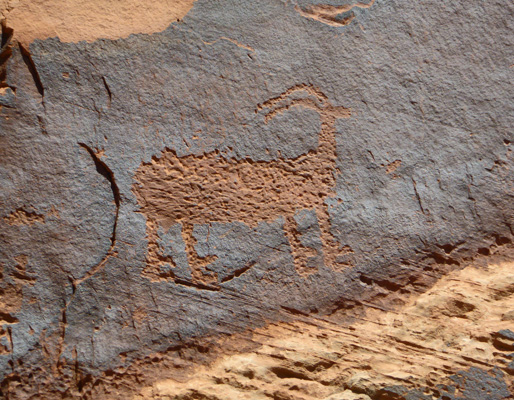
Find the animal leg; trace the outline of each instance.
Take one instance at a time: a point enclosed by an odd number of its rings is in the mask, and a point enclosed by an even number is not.
[[[353,252],[349,246],[341,246],[332,234],[331,231],[330,217],[327,206],[324,205],[316,209],[316,213],[320,229],[322,245],[323,245],[324,264],[338,270],[354,265],[348,256],[353,253]]]
[[[175,268],[175,264],[171,256],[163,256],[162,251],[159,245],[159,241],[158,230],[159,226],[158,222],[151,218],[148,218],[146,231],[148,242],[148,251],[146,259],[147,263],[142,273],[147,276],[150,280],[155,281],[170,279],[174,278],[174,274],[170,271],[165,271],[161,270],[162,265],[168,264]]]
[[[316,256],[316,250],[308,247],[303,246],[300,240],[300,233],[297,229],[297,224],[294,218],[294,214],[290,216],[286,217],[284,228],[286,236],[290,244],[292,255],[294,260],[295,268],[298,274],[302,276],[307,276],[316,272],[318,269],[308,265],[309,260]]]
[[[214,272],[207,271],[206,267],[218,258],[214,256],[199,257],[194,247],[197,242],[193,234],[193,224],[182,224],[182,236],[186,245],[186,251],[191,272],[193,283],[202,286],[216,286],[218,282],[217,274]]]

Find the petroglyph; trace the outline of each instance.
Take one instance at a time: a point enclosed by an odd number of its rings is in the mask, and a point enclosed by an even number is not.
[[[14,257],[15,266],[6,271],[4,264],[0,263],[0,355],[8,354],[13,352],[12,325],[16,324],[20,321],[16,315],[20,310],[24,301],[23,291],[24,286],[33,286],[36,281],[36,276],[26,269],[29,263],[27,255],[19,255]]]
[[[372,0],[368,3],[359,2],[354,4],[347,4],[339,6],[329,5],[314,5],[307,7],[296,6],[296,10],[304,17],[323,23],[327,25],[336,27],[345,26],[351,23],[355,17],[355,15],[352,11],[354,8],[367,9],[371,7],[376,1]]]
[[[40,214],[34,211],[31,211],[22,207],[15,210],[8,215],[3,218],[6,223],[12,226],[17,225],[32,225],[36,223],[45,223],[45,218],[50,217],[59,217],[59,212],[53,205],[46,214]]]
[[[45,223],[45,216],[41,214],[35,213],[37,212],[28,211],[22,208],[20,208],[10,213],[8,216],[4,217],[5,222],[10,225],[31,225],[35,223]]]
[[[160,267],[168,263],[173,266],[174,262],[171,256],[163,256],[159,244],[158,229],[168,230],[172,225],[180,222],[193,284],[199,288],[217,288],[219,282],[216,274],[207,268],[217,257],[211,253],[201,258],[194,247],[197,241],[194,232],[194,224],[226,223],[240,221],[253,228],[260,222],[269,222],[284,218],[284,230],[290,245],[296,269],[299,274],[306,275],[317,271],[317,267],[307,266],[310,257],[317,255],[327,265],[340,269],[343,264],[336,261],[339,251],[348,255],[348,250],[337,243],[330,230],[330,218],[325,200],[332,196],[337,172],[336,161],[335,121],[339,118],[349,118],[350,110],[344,107],[332,105],[324,94],[312,86],[299,85],[257,106],[256,114],[266,124],[278,114],[283,113],[292,107],[301,107],[317,111],[322,119],[317,148],[292,159],[279,158],[268,162],[226,157],[218,151],[205,154],[180,157],[171,149],[164,150],[161,156],[141,166],[136,174],[136,183],[133,189],[147,221],[148,253],[145,274],[152,279],[174,279],[173,271],[163,273]],[[301,209],[314,210],[317,217],[323,249],[318,251],[302,245],[294,214]]]

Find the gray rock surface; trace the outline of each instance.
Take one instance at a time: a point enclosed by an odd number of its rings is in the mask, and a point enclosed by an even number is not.
[[[435,263],[457,266],[464,259],[512,241],[514,218],[513,158],[514,122],[512,83],[514,4],[502,1],[413,2],[377,0],[371,8],[353,8],[354,18],[349,24],[331,25],[305,16],[298,10],[320,3],[340,6],[343,1],[257,1],[197,1],[188,16],[160,33],[86,43],[62,43],[57,39],[37,40],[30,45],[30,55],[15,47],[7,61],[6,83],[10,88],[0,100],[0,294],[15,288],[20,303],[1,312],[5,323],[0,340],[0,374],[5,389],[17,379],[27,383],[46,370],[54,374],[40,383],[62,394],[77,364],[83,374],[96,375],[145,356],[202,337],[242,331],[283,317],[283,309],[320,313],[370,295],[378,281],[392,289],[406,286],[405,276],[430,271]],[[319,261],[308,276],[297,273],[291,243],[284,230],[287,215],[251,226],[242,214],[229,223],[196,224],[193,233],[198,257],[216,256],[209,268],[217,280],[205,285],[194,283],[180,224],[160,228],[158,235],[165,270],[173,271],[174,279],[151,280],[144,274],[149,253],[147,219],[135,194],[140,184],[136,176],[143,163],[158,162],[167,149],[182,157],[219,151],[220,157],[259,162],[296,158],[317,147],[320,128],[319,112],[300,106],[283,109],[268,125],[259,106],[294,88],[312,87],[332,105],[351,109],[351,117],[335,119],[337,154],[334,195],[324,199],[330,219],[330,232],[340,246],[346,267],[336,269]],[[315,213],[304,208],[295,214],[302,245],[321,252],[321,236]],[[21,282],[15,277],[22,256],[26,258],[25,272],[34,280]]]

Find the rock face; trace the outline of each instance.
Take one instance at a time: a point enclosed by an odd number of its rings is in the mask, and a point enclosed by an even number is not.
[[[439,399],[504,399],[512,394],[514,375],[509,365],[513,362],[514,332],[503,327],[514,325],[507,312],[513,308],[514,278],[514,263],[508,262],[477,268],[470,266],[458,272],[450,273],[421,296],[404,297],[405,304],[392,312],[377,307],[368,309],[365,316],[358,316],[350,327],[340,323],[340,311],[324,317],[302,316],[293,322],[275,324],[252,332],[251,338],[244,338],[255,346],[250,350],[236,352],[220,357],[208,367],[193,369],[187,377],[159,380],[141,389],[134,399],[271,399],[310,399],[342,400],[399,399],[426,400]]]
[[[15,32],[17,41],[27,46],[35,39],[45,39],[51,37],[58,37],[63,42],[75,42],[85,40],[89,42],[99,39],[117,39],[135,33],[152,33],[164,30],[173,22],[181,20],[190,10],[195,0],[162,0],[153,4],[140,0],[126,0],[115,2],[106,2],[98,0],[0,0],[0,12],[1,16]]]
[[[317,338],[319,327],[307,329],[302,321],[334,314],[347,316],[334,329],[350,330],[375,354],[379,352],[370,326],[355,321],[366,304],[407,314],[413,308],[428,318],[462,320],[478,315],[486,298],[470,303],[455,295],[423,306],[408,305],[412,295],[427,291],[442,276],[479,255],[508,254],[514,235],[513,135],[514,117],[511,91],[514,6],[509,2],[376,0],[366,4],[339,0],[186,1],[162,2],[155,7],[133,0],[103,11],[106,2],[4,1],[0,58],[0,364],[1,394],[6,398],[123,398],[136,393],[168,397],[178,394],[141,383],[155,374],[164,358],[174,370],[212,361],[221,354],[220,340],[277,323],[276,344],[291,324]],[[433,380],[420,380],[395,364],[371,368],[378,374],[399,372],[397,379],[370,381],[374,389],[361,389],[363,395],[386,399],[436,396],[433,385],[446,385],[438,394],[450,398],[481,398],[481,389],[472,382],[487,382],[488,397],[497,399],[508,397],[510,367],[499,362],[490,345],[505,353],[511,345],[512,318],[507,312],[502,325],[483,335],[488,346],[477,362],[466,360],[463,344],[456,363],[442,364]],[[311,395],[306,385],[302,395],[320,399],[352,388],[346,376],[313,378],[306,372],[295,372],[265,356],[262,362],[278,378],[331,382],[322,394]],[[512,290],[500,284],[509,269],[503,266],[489,285],[497,285],[506,305],[513,304]],[[433,336],[438,345],[421,351],[440,362],[444,332]],[[301,399],[301,394],[272,395],[260,386],[248,395]],[[405,333],[391,332],[395,342],[417,330],[411,320]],[[206,392],[203,398],[236,398],[241,394]],[[243,340],[239,352],[250,351],[254,343]],[[115,388],[126,380],[131,389]],[[408,353],[413,362],[428,363]],[[202,398],[188,392],[181,398]]]

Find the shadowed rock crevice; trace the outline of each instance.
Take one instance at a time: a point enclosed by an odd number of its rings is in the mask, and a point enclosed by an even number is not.
[[[0,55],[0,89],[7,87],[7,82],[6,84],[7,76],[7,61],[12,54],[12,48],[11,43],[13,34],[13,30],[7,27],[5,19],[0,24],[1,32]]]
[[[121,200],[120,192],[112,170],[98,156],[89,146],[83,143],[78,143],[82,148],[86,150],[94,162],[97,172],[103,176],[110,184],[114,202],[116,207],[114,220],[111,237],[110,238],[111,244],[107,252],[101,261],[84,274],[84,276],[73,281],[74,291],[78,285],[79,285],[100,271],[105,265],[109,259],[111,257],[116,254],[115,248],[116,244],[116,236]]]
[[[0,20],[0,27],[1,38],[0,49],[0,107],[14,107],[14,99],[16,88],[9,86],[7,74],[8,66],[8,62],[12,55],[12,44],[13,30],[8,27],[5,20]]]
[[[44,87],[42,83],[38,72],[35,64],[29,51],[25,46],[18,42],[19,47],[23,60],[31,75],[33,79],[35,85],[40,95],[44,100]]]

